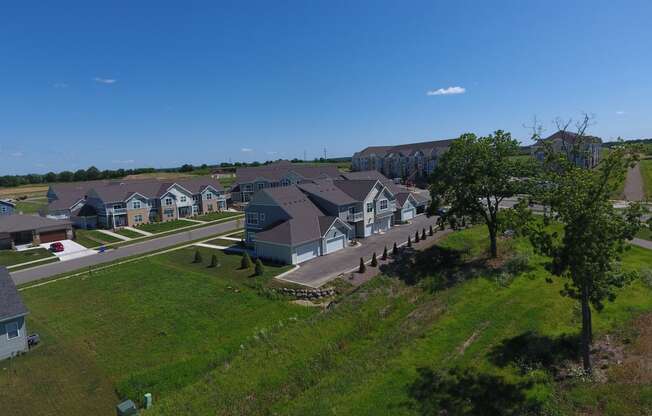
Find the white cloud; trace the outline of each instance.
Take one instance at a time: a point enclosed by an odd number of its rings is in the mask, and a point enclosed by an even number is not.
[[[94,78],[94,80],[95,82],[105,84],[113,84],[117,82],[117,80],[115,79],[105,78],[98,77]]]
[[[57,82],[53,84],[53,87],[57,89],[61,89],[66,88],[69,86],[67,83],[59,82]]]
[[[24,156],[24,153],[19,151],[18,152],[14,152],[10,154],[10,156],[15,157],[20,157]]]
[[[621,110],[615,112],[617,113],[615,114],[620,115],[624,115],[625,113],[625,111]]]
[[[112,163],[117,164],[131,164],[135,163],[135,160],[131,159],[126,159],[128,160],[112,160]]]
[[[249,148],[241,148],[241,152],[253,152],[253,149]]]
[[[451,87],[444,88],[440,88],[435,90],[431,90],[426,93],[428,96],[451,95],[462,94],[466,92],[466,90],[464,87],[456,86],[449,86]]]

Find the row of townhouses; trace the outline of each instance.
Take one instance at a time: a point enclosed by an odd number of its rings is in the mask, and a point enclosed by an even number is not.
[[[296,264],[346,248],[352,240],[387,231],[396,224],[406,222],[425,209],[429,200],[427,194],[411,192],[406,188],[395,184],[377,171],[367,171],[339,175],[334,178],[306,180],[291,185],[274,187],[262,187],[252,195],[246,208],[245,239],[259,257],[288,264]]]
[[[167,221],[194,216],[227,209],[227,204],[224,189],[217,180],[209,177],[198,177],[171,181],[147,180],[123,180],[101,181],[51,185],[47,194],[49,202],[48,209],[48,217],[59,219],[69,219],[78,228],[116,228],[126,226],[136,226],[152,222]]]

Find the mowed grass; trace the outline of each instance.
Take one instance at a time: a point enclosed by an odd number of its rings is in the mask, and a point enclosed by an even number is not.
[[[241,216],[244,214],[240,212],[215,212],[192,217],[192,219],[206,222],[213,221],[221,220],[229,218],[236,216]]]
[[[137,238],[144,237],[144,235],[135,231],[128,229],[122,229],[114,231],[114,232],[120,235],[124,236],[128,238]]]
[[[46,198],[40,198],[37,200],[24,200],[16,202],[16,212],[22,212],[22,214],[37,214],[42,210],[47,209],[48,203]]]
[[[149,223],[138,226],[137,228],[147,232],[154,233],[159,233],[171,231],[181,228],[188,227],[197,226],[201,224],[188,221],[182,220],[172,220],[170,221]]]
[[[0,265],[7,266],[28,262],[45,258],[54,257],[54,255],[49,251],[43,248],[36,248],[23,251],[8,250],[0,250]]]
[[[328,312],[292,325],[248,347],[197,382],[163,398],[147,415],[208,414],[232,415],[281,414],[285,415],[332,414],[417,415],[407,388],[417,377],[417,368],[424,367],[441,370],[456,366],[503,377],[509,383],[528,382],[524,400],[538,403],[549,414],[645,415],[652,403],[649,385],[633,384],[627,379],[614,379],[604,384],[585,382],[557,385],[547,371],[535,368],[522,373],[517,362],[498,363],[491,357],[504,341],[531,332],[553,341],[563,335],[577,335],[580,325],[575,301],[559,295],[564,282],[555,278],[551,284],[545,280],[549,275],[542,266],[543,259],[535,255],[526,241],[519,240],[515,243],[503,243],[530,257],[530,269],[516,276],[509,286],[479,272],[477,277],[451,288],[433,293],[418,286],[408,286],[398,279],[381,276],[367,283]],[[634,317],[652,310],[652,290],[639,280],[618,291],[618,298],[600,313],[594,312],[594,329],[596,337],[626,327]],[[441,242],[441,246],[469,252],[469,260],[481,257],[486,249],[486,232],[483,226],[453,234]],[[652,263],[652,251],[633,247],[625,253],[623,265],[627,270],[638,270]]]
[[[106,244],[118,242],[122,241],[122,240],[107,234],[101,232],[96,230],[75,229],[75,237],[74,241],[88,248],[94,248]]]
[[[640,168],[641,174],[643,178],[643,181],[645,196],[647,200],[652,200],[652,159],[648,158],[640,161]]]
[[[267,266],[263,277],[251,277],[253,270],[239,270],[240,255],[226,255],[219,250],[198,249],[204,259],[202,263],[193,263],[196,248],[187,248],[84,276],[25,290],[21,293],[30,311],[28,322],[29,331],[43,334],[42,344],[28,354],[0,365],[0,397],[4,413],[11,414],[47,415],[54,414],[77,415],[113,415],[118,400],[126,397],[139,401],[145,392],[152,392],[157,401],[193,383],[239,354],[242,345],[248,345],[262,334],[271,334],[278,328],[294,324],[316,313],[314,309],[295,305],[271,295],[259,286],[287,268]],[[208,268],[213,253],[218,256],[220,267]]]

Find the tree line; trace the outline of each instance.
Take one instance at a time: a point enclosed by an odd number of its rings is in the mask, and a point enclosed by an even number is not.
[[[80,169],[74,171],[49,172],[44,174],[8,175],[0,176],[0,187],[14,187],[22,185],[39,184],[46,184],[58,182],[74,182],[105,179],[117,179],[130,175],[155,172],[157,170],[153,168],[119,169],[115,170],[100,170],[93,165],[87,169]]]

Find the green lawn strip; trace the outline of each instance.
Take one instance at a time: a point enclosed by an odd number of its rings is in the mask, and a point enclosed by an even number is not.
[[[90,248],[105,244],[118,242],[123,241],[118,238],[101,232],[102,231],[94,230],[77,229],[75,232],[75,239],[78,243]]]
[[[652,241],[652,229],[651,229],[647,227],[642,227],[640,231],[636,234],[636,237],[643,239]]]
[[[20,264],[10,267],[8,271],[13,272],[30,268],[36,267],[50,263],[58,262],[59,258],[55,256],[52,257],[44,258],[38,262],[25,264]]]
[[[645,159],[640,161],[640,169],[643,181],[645,196],[647,200],[652,200],[652,159]]]
[[[17,251],[8,249],[6,250],[0,250],[0,265],[7,266],[19,264],[32,261],[50,257],[54,257],[54,255],[49,251],[43,248],[38,248],[21,251]]]
[[[230,240],[224,239],[218,239],[220,238],[212,240],[206,242],[206,244],[211,244],[220,246],[224,246],[228,247],[233,246],[239,246],[239,242],[237,241]]]
[[[193,223],[189,221],[181,220],[171,220],[173,221],[160,222],[145,224],[139,226],[137,228],[147,232],[154,233],[159,233],[176,230],[180,228],[191,227],[196,226],[198,227],[203,225],[201,224],[197,224],[193,225]]]
[[[202,221],[206,222],[219,220],[228,218],[236,216],[240,216],[243,214],[240,212],[230,212],[215,212],[193,217],[191,218],[194,220]]]
[[[239,270],[240,256],[209,249],[191,247],[100,271],[94,271],[90,276],[67,280],[22,291],[22,295],[30,311],[28,322],[29,330],[48,334],[42,345],[51,347],[49,360],[60,364],[75,359],[74,369],[88,368],[92,377],[67,377],[65,372],[58,378],[39,373],[50,368],[29,365],[29,360],[38,360],[39,349],[12,361],[15,371],[0,374],[0,386],[24,386],[20,392],[9,389],[23,414],[47,414],[47,402],[56,398],[41,397],[42,392],[59,391],[58,402],[68,402],[65,414],[76,415],[86,414],[90,400],[113,404],[91,414],[109,414],[115,406],[115,389],[121,398],[127,397],[139,400],[145,392],[152,392],[157,400],[194,382],[238,353],[241,344],[248,344],[277,326],[288,325],[318,312],[314,309],[296,306],[258,289],[264,282],[289,268],[267,265],[263,277],[251,277],[253,270]],[[66,400],[85,388],[92,390],[81,400]],[[219,267],[208,267],[213,254],[219,258]],[[192,263],[197,250],[204,259],[201,264]],[[96,389],[110,381],[112,389]],[[99,373],[97,379],[92,381],[95,368]]]
[[[144,235],[135,231],[128,229],[121,229],[114,231],[114,232],[120,235],[130,238],[139,238],[144,236]]]
[[[489,358],[502,341],[530,332],[554,339],[563,334],[576,335],[580,327],[574,301],[558,295],[564,281],[556,279],[547,284],[541,257],[532,255],[528,242],[504,243],[523,253],[530,253],[532,269],[520,275],[507,287],[480,276],[449,289],[432,294],[417,287],[409,287],[393,278],[380,277],[367,283],[353,296],[342,301],[333,311],[286,328],[270,339],[248,347],[225,367],[214,370],[208,377],[163,399],[149,414],[207,413],[230,414],[379,414],[417,414],[408,405],[407,387],[417,376],[416,369],[423,366],[438,369],[459,366],[502,376],[511,382],[527,381],[533,384],[526,392],[526,397],[543,403],[551,412],[568,405],[572,410],[566,414],[575,414],[583,406],[572,399],[574,388],[559,390],[547,373],[535,369],[523,375],[514,364],[500,365]],[[616,303],[608,303],[601,313],[595,313],[594,330],[597,336],[621,327],[640,313],[652,310],[652,290],[638,281],[620,291]],[[623,388],[617,387],[585,392],[595,400],[605,393],[621,412],[611,412],[607,414],[638,414],[633,411],[640,403],[647,387],[632,387],[628,397],[617,397]],[[478,227],[448,236],[443,242],[444,246],[466,249],[471,253],[483,253],[487,244],[484,227]],[[625,253],[623,265],[628,269],[639,269],[651,260],[650,251],[633,247]]]
[[[48,205],[47,200],[42,201],[16,201],[16,211],[25,214],[34,214],[38,213]]]

